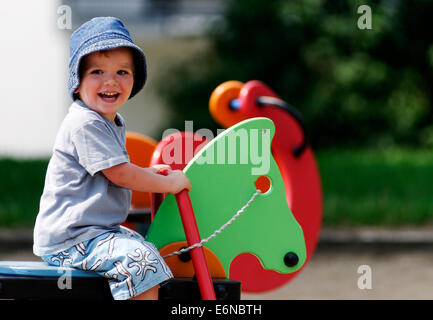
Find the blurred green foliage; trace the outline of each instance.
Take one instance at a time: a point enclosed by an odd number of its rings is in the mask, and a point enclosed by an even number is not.
[[[0,163],[0,227],[14,227],[16,226],[33,227],[39,208],[39,201],[43,191],[45,175],[48,164],[48,159],[25,159],[21,160],[15,159],[1,158]]]
[[[432,224],[433,220],[433,207],[431,182],[433,178],[433,152],[429,150],[419,150],[395,148],[383,149],[348,149],[343,150],[327,149],[316,152],[317,160],[321,175],[323,194],[323,222],[325,226],[358,225],[381,225],[394,226]]]
[[[159,93],[173,110],[175,115],[168,126],[184,130],[184,120],[194,120],[194,128],[205,127],[215,130],[218,126],[210,116],[207,108],[210,95],[217,86],[226,80],[261,80],[271,88],[283,99],[297,108],[303,115],[306,121],[313,147],[348,146],[429,146],[433,145],[433,111],[431,107],[433,96],[433,22],[433,1],[421,0],[344,1],[340,0],[231,0],[226,2],[226,9],[222,19],[215,23],[209,31],[209,49],[177,64],[168,66],[158,80]],[[359,29],[357,23],[362,14],[357,13],[358,7],[365,4],[371,7],[372,15],[372,29]]]
[[[430,184],[433,179],[433,151],[393,148],[379,150],[367,149],[334,149],[320,150],[315,153],[320,172],[323,192],[323,225],[328,226],[392,226],[433,224],[433,191]],[[0,159],[0,228],[7,227],[33,227],[39,208],[39,201],[42,193],[48,159],[32,160]]]

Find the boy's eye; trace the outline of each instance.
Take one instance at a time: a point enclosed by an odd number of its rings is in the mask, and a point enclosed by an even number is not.
[[[93,70],[89,73],[94,74],[102,74],[102,70],[96,69],[94,70]]]
[[[120,75],[125,75],[129,74],[129,72],[125,70],[119,70],[117,73]]]

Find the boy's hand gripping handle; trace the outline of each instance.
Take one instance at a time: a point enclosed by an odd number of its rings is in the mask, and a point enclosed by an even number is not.
[[[201,240],[191,202],[189,195],[187,190],[183,190],[175,195],[186,237],[188,245],[189,246],[200,242]],[[216,297],[211,277],[207,265],[204,253],[203,247],[195,247],[190,252],[193,265],[199,286],[201,295],[203,300],[216,300]],[[159,173],[163,175],[168,175],[168,170],[161,170]]]

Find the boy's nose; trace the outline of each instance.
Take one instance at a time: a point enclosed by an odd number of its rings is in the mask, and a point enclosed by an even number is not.
[[[105,73],[104,76],[104,84],[109,85],[113,85],[117,84],[116,78],[115,74],[109,73]]]
[[[104,79],[104,84],[107,85],[113,85],[117,84],[117,83],[116,79],[112,76],[106,76]]]

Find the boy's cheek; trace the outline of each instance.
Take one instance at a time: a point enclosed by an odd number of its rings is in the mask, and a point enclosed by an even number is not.
[[[134,83],[133,77],[131,76],[128,77],[122,81],[123,85],[126,87],[130,87],[131,89],[131,91]]]

